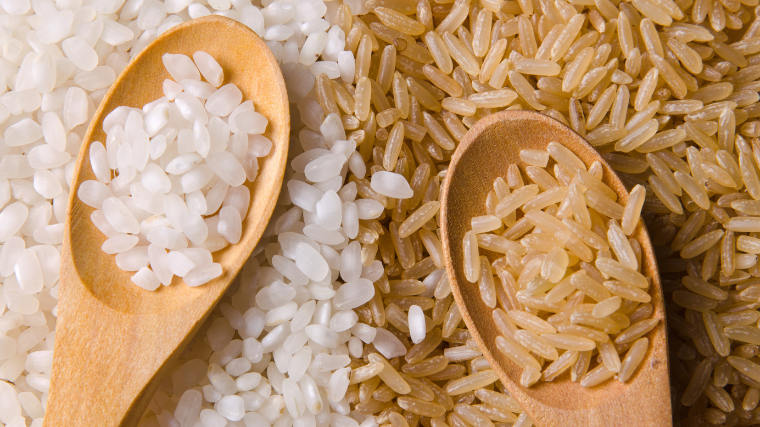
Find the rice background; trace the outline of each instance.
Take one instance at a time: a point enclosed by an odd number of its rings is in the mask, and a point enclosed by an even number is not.
[[[480,117],[504,108],[535,109],[566,123],[595,145],[631,188],[638,183],[648,190],[643,213],[658,252],[668,308],[674,414],[679,425],[748,425],[760,422],[760,363],[758,349],[760,221],[759,139],[760,27],[753,0],[515,1],[493,0],[441,2],[394,0],[307,1],[67,0],[1,0],[0,5],[0,132],[0,277],[0,422],[7,426],[41,426],[54,348],[60,243],[74,161],[91,116],[115,78],[133,56],[172,25],[214,12],[241,21],[262,36],[282,65],[291,103],[291,159],[279,203],[264,237],[241,274],[157,391],[140,426],[373,427],[378,425],[452,427],[529,426],[532,422],[506,394],[465,330],[444,278],[436,216],[402,239],[398,231],[416,207],[436,201],[448,160],[459,139]],[[332,271],[326,282],[302,281],[292,249],[300,241],[311,242]],[[427,334],[420,344],[410,342],[407,310],[416,305],[424,311]],[[300,307],[292,319],[267,319],[268,312],[293,300]],[[511,286],[520,271],[499,270],[497,284]],[[346,153],[342,163],[329,162],[332,150]],[[717,230],[724,231],[719,239],[694,239]],[[321,338],[304,332],[310,322]],[[270,298],[279,291],[288,301]],[[383,171],[403,176],[401,183]]]

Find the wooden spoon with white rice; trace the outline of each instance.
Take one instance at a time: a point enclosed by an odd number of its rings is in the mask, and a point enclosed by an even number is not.
[[[264,232],[279,195],[287,159],[290,119],[286,88],[277,62],[265,43],[245,25],[225,17],[212,15],[178,25],[166,31],[132,60],[114,83],[97,110],[83,142],[74,175],[64,236],[55,354],[44,426],[133,426],[137,424],[168,368],[190,340],[238,273]],[[271,152],[261,160],[255,181],[241,184],[250,191],[250,204],[234,243],[213,250],[213,271],[197,282],[184,285],[177,276],[169,286],[143,288],[157,281],[155,274],[145,267],[139,275],[117,268],[114,256],[101,250],[106,237],[90,218],[94,208],[83,201],[89,195],[78,191],[87,180],[98,189],[98,171],[93,171],[89,154],[96,141],[106,144],[103,120],[116,108],[122,106],[141,108],[165,95],[164,81],[171,78],[165,68],[164,53],[183,54],[191,59],[199,51],[206,52],[218,62],[224,73],[223,81],[210,82],[215,86],[235,84],[246,100],[252,100],[257,111],[269,121],[264,136],[272,142]]]

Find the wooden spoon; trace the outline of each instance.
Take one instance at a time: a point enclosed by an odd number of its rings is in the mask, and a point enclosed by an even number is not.
[[[281,188],[287,158],[290,120],[286,88],[277,62],[263,41],[245,25],[221,16],[208,16],[175,26],[160,36],[133,59],[112,86],[94,116],[77,159],[64,234],[61,268],[61,279],[53,370],[44,427],[104,426],[136,426],[166,372],[215,306],[258,242],[272,213]],[[222,265],[224,273],[209,283],[193,288],[187,286],[176,276],[172,285],[152,292],[141,289],[129,281],[132,274],[118,269],[113,257],[100,250],[105,237],[92,223],[90,216],[94,209],[79,201],[77,191],[81,183],[95,178],[89,159],[89,146],[94,141],[106,141],[101,122],[117,106],[139,107],[163,96],[162,82],[170,77],[162,62],[163,53],[194,55],[195,51],[205,51],[214,57],[224,69],[224,84],[234,83],[269,121],[265,135],[273,142],[272,151],[260,162],[260,171],[254,183],[246,182],[251,192],[250,208],[244,220],[241,241],[213,254],[214,261]]]
[[[588,166],[599,160],[604,168],[604,182],[616,192],[622,204],[628,199],[628,191],[605,160],[582,137],[560,122],[539,113],[523,111],[503,111],[483,118],[466,134],[453,156],[444,182],[441,197],[442,240],[447,271],[452,291],[468,329],[510,393],[538,426],[618,426],[627,425],[660,427],[672,424],[664,307],[662,290],[654,253],[647,231],[641,222],[633,235],[641,244],[643,252],[643,274],[653,280],[650,292],[654,309],[653,317],[661,321],[648,335],[650,346],[636,373],[624,384],[614,378],[588,389],[570,380],[569,370],[552,382],[540,381],[530,388],[521,387],[519,380],[522,370],[496,349],[495,339],[499,334],[491,315],[492,310],[481,300],[478,285],[466,281],[463,269],[463,236],[470,228],[471,217],[485,214],[485,201],[496,177],[506,177],[510,164],[518,164],[523,172],[526,165],[518,156],[521,149],[545,149],[549,142],[558,142],[570,149]],[[481,250],[492,261],[498,258],[497,254]],[[498,292],[503,293],[503,287],[497,285]],[[506,296],[502,294],[498,300],[505,300]]]

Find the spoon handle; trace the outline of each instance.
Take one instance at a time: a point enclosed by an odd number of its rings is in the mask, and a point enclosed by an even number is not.
[[[165,369],[180,353],[206,317],[204,313],[196,313],[192,310],[177,310],[169,316],[164,313],[133,313],[130,307],[115,307],[98,298],[81,280],[72,263],[63,261],[53,368],[44,427],[73,427],[78,426],[121,427],[136,426],[162,378]]]

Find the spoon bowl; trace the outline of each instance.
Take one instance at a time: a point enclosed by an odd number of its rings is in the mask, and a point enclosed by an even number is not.
[[[84,138],[75,169],[64,232],[55,351],[50,389],[44,427],[99,426],[136,426],[166,371],[180,354],[234,279],[264,232],[280,192],[287,160],[290,119],[286,88],[277,62],[265,43],[245,25],[223,16],[207,16],[178,25],[165,32],[136,56],[118,77],[97,109]],[[192,55],[197,51],[207,52],[217,60],[224,72],[224,84],[235,83],[242,92],[245,100],[253,100],[256,110],[267,118],[269,123],[264,135],[274,143],[269,155],[261,160],[258,175],[254,182],[245,182],[251,193],[249,212],[243,219],[241,241],[212,254],[213,260],[223,266],[223,275],[199,287],[188,287],[176,276],[171,286],[162,286],[152,293],[136,286],[129,280],[134,273],[120,270],[111,256],[100,249],[106,238],[92,223],[90,216],[94,209],[80,201],[77,195],[80,184],[95,177],[89,159],[89,146],[94,141],[104,142],[103,119],[115,108],[123,105],[138,108],[163,96],[163,81],[170,77],[162,62],[163,53]]]
[[[521,149],[545,149],[550,142],[557,142],[568,148],[588,166],[600,160],[604,171],[603,182],[614,190],[623,205],[627,200],[628,193],[622,182],[600,154],[579,135],[563,124],[543,114],[525,111],[503,111],[483,118],[467,132],[453,156],[444,181],[441,196],[441,214],[442,242],[447,272],[455,299],[468,329],[507,389],[538,426],[607,426],[628,425],[661,427],[672,424],[664,307],[662,290],[651,240],[641,220],[632,236],[640,242],[643,254],[642,273],[653,280],[650,289],[654,311],[652,317],[661,321],[647,336],[651,340],[646,355],[632,377],[624,384],[613,378],[591,388],[585,388],[570,379],[569,370],[551,382],[540,381],[528,389],[520,385],[521,368],[497,350],[495,340],[499,333],[491,315],[492,310],[481,299],[478,285],[467,281],[463,270],[464,254],[462,243],[465,233],[471,229],[470,218],[485,214],[485,201],[496,177],[506,177],[509,166],[516,163],[523,171],[526,164],[518,157]],[[492,262],[501,255],[481,249],[481,253]],[[508,300],[500,283],[497,288],[499,302]]]

